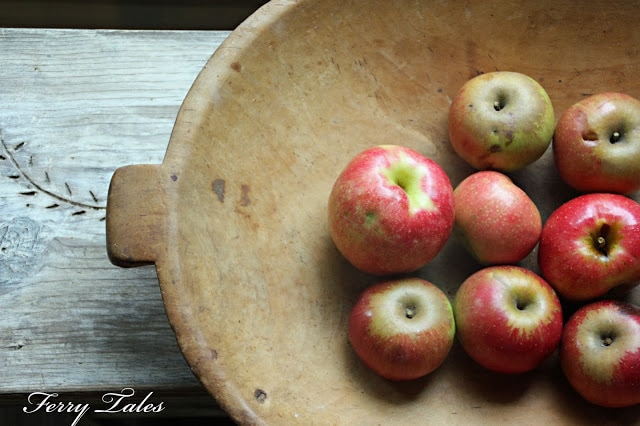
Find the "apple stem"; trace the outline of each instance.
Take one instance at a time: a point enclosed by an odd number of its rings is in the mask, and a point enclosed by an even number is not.
[[[405,308],[405,312],[406,318],[411,319],[415,316],[416,312],[415,307],[411,306]]]
[[[603,345],[605,346],[609,346],[613,343],[613,339],[609,336],[608,336],[603,339]]]
[[[610,139],[610,143],[615,143],[619,141],[621,136],[621,133],[617,131],[614,131],[611,136]]]
[[[506,102],[506,98],[504,94],[505,93],[499,93],[498,96],[497,100],[494,101],[493,106],[495,111],[501,111],[505,106]]]
[[[598,234],[595,238],[595,248],[601,253],[606,256],[608,256],[608,242],[607,237],[609,236],[610,226],[605,223],[600,228]]]

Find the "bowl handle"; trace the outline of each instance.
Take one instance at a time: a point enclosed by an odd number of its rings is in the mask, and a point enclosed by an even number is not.
[[[122,267],[132,267],[151,264],[157,260],[159,249],[164,239],[166,226],[166,207],[163,201],[163,189],[159,179],[160,165],[128,165],[117,169],[112,176],[108,192],[106,222],[106,239],[107,251],[109,259],[114,265]]]

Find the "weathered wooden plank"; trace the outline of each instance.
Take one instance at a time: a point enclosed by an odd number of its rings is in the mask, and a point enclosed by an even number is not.
[[[57,392],[110,391],[130,387],[157,390],[201,389],[182,357],[166,318],[154,268],[121,269],[111,265],[106,256],[104,236],[106,196],[111,175],[118,165],[161,162],[177,111],[197,73],[228,33],[207,31],[127,31],[0,29],[0,256],[0,394],[19,394],[37,391]]]

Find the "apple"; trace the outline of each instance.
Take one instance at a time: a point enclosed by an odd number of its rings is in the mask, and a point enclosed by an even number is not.
[[[593,193],[579,196],[568,201],[553,211],[543,226],[538,251],[538,262],[541,273],[561,296],[572,301],[585,301],[599,297],[619,286],[634,286],[640,279],[640,204],[624,195],[604,193]]]
[[[640,308],[625,302],[612,300],[602,300],[583,306],[572,315],[566,323],[560,345],[560,361],[561,367],[569,383],[581,396],[591,403],[606,407],[624,407],[640,404]]]
[[[499,265],[484,268],[474,273],[463,282],[456,293],[453,305],[458,340],[466,353],[479,364],[485,368],[496,372],[512,374],[523,373],[535,369],[555,351],[561,338],[563,324],[562,309],[558,296],[544,279],[530,270],[514,265]]]
[[[335,181],[328,200],[328,220],[331,237],[337,248],[352,265],[364,272],[375,275],[385,275],[412,272],[430,262],[440,251],[451,233],[454,222],[453,188],[445,171],[434,161],[407,147],[395,145],[383,145],[366,149],[355,156],[347,165]]]
[[[364,364],[380,376],[393,381],[410,380],[425,376],[438,368],[446,359],[454,342],[455,332],[455,324],[451,304],[445,293],[429,281],[415,277],[407,277],[377,283],[364,290],[352,308],[348,321],[348,338],[354,351]]]
[[[455,219],[454,232],[462,243],[478,262],[483,265],[506,264],[514,264],[524,259],[534,248],[538,242],[542,228],[542,220],[538,209],[528,195],[507,176],[500,172],[487,170],[471,174],[458,184],[454,190]]]
[[[508,172],[523,168],[540,158],[550,145],[554,130],[555,119],[553,106],[545,89],[536,81],[530,77],[521,73],[508,71],[497,71],[479,75],[467,81],[456,94],[450,106],[448,118],[448,127],[450,142],[456,153],[473,167],[480,170],[491,169]]]
[[[640,190],[640,101],[624,93],[607,92],[590,96],[576,103],[563,112],[557,123],[552,147],[556,166],[560,176],[564,181],[575,189],[582,192],[611,192],[627,194]]]

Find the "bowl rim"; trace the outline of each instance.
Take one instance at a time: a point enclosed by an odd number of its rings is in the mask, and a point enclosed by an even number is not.
[[[155,263],[163,300],[168,319],[182,354],[197,379],[226,413],[241,424],[264,424],[263,420],[248,405],[245,397],[234,387],[229,385],[228,376],[210,360],[216,356],[203,357],[212,351],[207,345],[201,329],[193,326],[195,319],[189,312],[179,308],[188,304],[188,299],[171,283],[177,271],[181,268],[175,256],[170,255],[168,246],[161,250]],[[217,87],[233,72],[233,64],[240,59],[247,49],[258,40],[261,34],[269,29],[280,19],[305,3],[314,2],[318,0],[272,0],[262,6],[236,27],[222,43],[217,47],[198,74],[180,106],[161,167],[167,167],[181,162],[181,156],[173,152],[190,140],[189,127],[202,119],[198,105],[208,101],[208,91],[203,89]],[[166,241],[176,241],[178,226],[166,226]],[[176,214],[168,210],[166,215]]]

